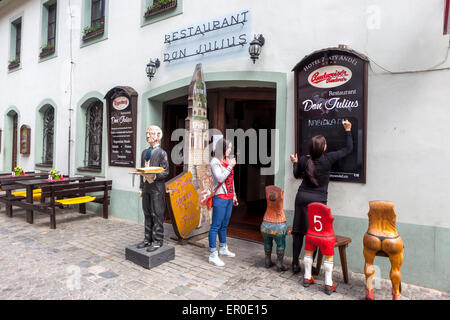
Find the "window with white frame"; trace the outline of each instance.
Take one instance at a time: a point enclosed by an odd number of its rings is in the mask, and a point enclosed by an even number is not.
[[[20,17],[12,22],[11,25],[11,33],[10,54],[10,58],[8,67],[10,70],[16,68],[20,65],[21,56],[22,38],[22,17]]]
[[[42,36],[40,56],[41,58],[49,56],[55,53],[56,43],[57,21],[57,0],[50,0],[43,3],[42,10]]]
[[[84,20],[83,37],[83,41],[88,41],[92,39],[97,39],[105,33],[106,16],[106,12],[107,0],[84,0]]]

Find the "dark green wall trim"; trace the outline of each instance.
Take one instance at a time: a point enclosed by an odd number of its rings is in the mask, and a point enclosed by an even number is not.
[[[38,105],[35,111],[36,118],[35,119],[34,142],[34,156],[35,168],[36,170],[47,171],[54,169],[56,169],[52,167],[55,165],[57,153],[57,149],[56,136],[58,132],[57,127],[57,105],[53,100],[49,99],[45,99]],[[54,124],[53,147],[53,162],[51,167],[41,166],[43,154],[43,132],[44,128],[43,117],[44,113],[50,105],[54,110]]]
[[[139,223],[143,223],[144,219],[142,208],[142,201],[137,192],[128,191],[124,190],[112,189],[110,192],[111,202],[109,208],[109,216],[131,221]],[[93,204],[87,204],[87,209],[94,212],[98,213],[102,213],[102,204],[91,203]],[[142,235],[144,235],[144,227],[142,230]]]
[[[107,146],[107,135],[106,102],[104,99],[104,95],[97,91],[93,91],[84,95],[77,104],[76,113],[76,135],[78,138],[75,142],[75,174],[101,177],[105,177],[108,153]],[[97,172],[91,172],[78,169],[84,166],[85,155],[86,133],[86,111],[90,104],[96,100],[100,100],[103,104],[103,117],[102,140],[102,162],[101,171]]]
[[[4,121],[2,137],[3,167],[2,173],[11,173],[12,155],[13,145],[12,141],[13,137],[13,124],[12,117],[15,112],[18,116],[18,122],[17,133],[17,158],[19,162],[19,149],[20,133],[21,119],[20,112],[18,108],[14,106],[10,106],[4,113]],[[19,166],[21,164],[17,163]]]
[[[284,188],[285,180],[285,159],[279,155],[285,155],[286,145],[286,121],[287,99],[287,78],[286,73],[257,71],[231,71],[229,72],[219,72],[205,73],[206,88],[236,87],[265,87],[276,88],[276,128],[278,131],[278,148],[275,153],[275,164],[277,167],[275,170],[275,185]],[[161,126],[162,116],[162,105],[164,101],[187,95],[191,77],[186,77],[146,92],[142,96],[142,115],[141,132],[145,132],[148,125],[153,124]],[[142,148],[147,145],[144,134],[141,134],[140,147]],[[140,153],[138,149],[137,156],[138,160]]]

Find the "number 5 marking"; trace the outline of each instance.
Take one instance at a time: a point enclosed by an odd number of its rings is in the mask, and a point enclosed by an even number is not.
[[[317,232],[320,232],[322,229],[322,224],[320,220],[318,220],[322,217],[320,216],[314,216],[314,224],[318,223],[320,225],[320,229],[319,230],[316,226],[314,227]]]

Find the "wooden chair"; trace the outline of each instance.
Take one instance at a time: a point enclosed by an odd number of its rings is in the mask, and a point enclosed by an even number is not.
[[[346,249],[348,246],[348,244],[352,242],[352,238],[343,236],[337,235],[336,236],[336,242],[335,247],[338,247],[343,275],[344,281],[344,283],[348,283],[348,273],[346,253]],[[319,275],[323,259],[323,256],[319,249],[318,251],[318,255],[316,265],[316,269],[314,273],[312,274],[316,275]],[[288,230],[287,235],[291,235],[292,233],[292,226],[289,226]]]
[[[373,267],[373,262],[376,256],[380,256],[389,257],[391,264],[391,269],[390,276],[392,284],[392,290],[393,300],[399,300],[401,291],[401,275],[400,271],[403,260],[404,247],[402,239],[399,235],[396,228],[396,214],[394,210],[394,203],[386,201],[370,201],[369,204],[370,209],[368,213],[369,221],[368,229],[364,236],[363,241],[365,264],[364,271],[366,279],[366,300],[374,300],[372,282],[375,271]]]

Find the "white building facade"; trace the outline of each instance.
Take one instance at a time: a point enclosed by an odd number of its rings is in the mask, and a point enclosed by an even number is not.
[[[290,224],[293,218],[295,196],[301,180],[294,179],[289,155],[295,152],[294,74],[291,70],[302,58],[317,50],[343,44],[369,58],[366,172],[366,184],[330,182],[328,204],[335,219],[335,232],[353,239],[347,251],[349,270],[363,272],[362,238],[367,228],[368,201],[386,200],[395,202],[398,230],[405,243],[405,256],[402,271],[402,281],[450,291],[450,203],[447,199],[450,183],[450,148],[448,123],[450,119],[450,74],[448,21],[448,0],[403,0],[289,1],[249,0],[245,1],[177,0],[175,6],[145,18],[151,0],[122,1],[118,0],[0,0],[0,123],[1,135],[0,168],[3,173],[11,172],[13,162],[28,171],[56,169],[65,174],[80,174],[112,179],[110,215],[143,223],[143,218],[137,184],[132,185],[131,168],[108,166],[108,139],[105,94],[116,86],[129,86],[138,93],[136,159],[146,146],[145,128],[152,123],[167,128],[165,107],[188,95],[188,88],[196,63],[202,63],[209,98],[219,97],[227,90],[228,98],[217,104],[226,111],[229,103],[241,101],[247,89],[265,97],[259,101],[273,101],[273,129],[277,129],[278,137],[274,146],[277,156],[273,161],[276,169],[272,180],[255,180],[254,185],[242,184],[243,188],[260,188],[264,184],[274,184],[284,189],[284,207]],[[259,59],[253,63],[247,50],[254,34],[262,34],[266,39]],[[232,123],[228,116],[245,120],[250,111],[242,113],[235,104],[233,113],[216,114],[209,125]],[[31,148],[29,154],[20,154],[20,128],[23,124],[31,127]],[[157,58],[162,62],[150,83],[145,71],[148,60]],[[389,278],[389,261],[381,257],[374,260],[384,278]],[[253,106],[255,99],[248,95],[245,106]],[[259,112],[256,108],[250,124],[257,122]],[[95,120],[97,131],[88,135]],[[286,253],[291,256],[291,238]]]

